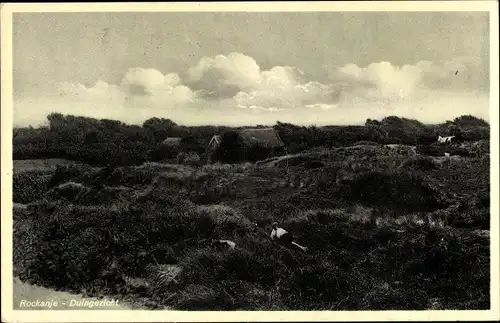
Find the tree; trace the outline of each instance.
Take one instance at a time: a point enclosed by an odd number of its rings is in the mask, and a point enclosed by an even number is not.
[[[365,126],[379,126],[382,124],[377,120],[373,120],[369,118],[368,118],[365,123]]]
[[[150,133],[156,142],[161,141],[165,139],[171,134],[174,127],[177,127],[177,124],[172,121],[173,120],[167,119],[154,117],[147,120],[143,123],[143,127],[146,131]]]
[[[454,123],[463,128],[464,127],[489,127],[489,124],[483,119],[470,115],[463,115],[459,117],[458,117],[453,120]]]
[[[56,130],[65,124],[65,116],[60,113],[50,113],[47,117],[49,124],[51,130]]]

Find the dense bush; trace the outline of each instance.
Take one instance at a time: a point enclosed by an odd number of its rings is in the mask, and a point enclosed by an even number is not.
[[[47,187],[52,188],[69,181],[80,182],[89,185],[92,183],[94,176],[98,177],[97,172],[94,172],[92,168],[85,164],[77,164],[73,165],[57,165],[55,170],[52,174]]]
[[[13,244],[14,248],[12,250],[13,254],[14,272],[14,276],[24,275],[27,271],[27,269],[35,260],[37,243],[36,236],[36,230],[33,226],[33,222],[31,219],[28,209],[23,205],[18,205],[15,203],[13,209]]]
[[[49,127],[33,128],[14,128],[13,154],[15,159],[42,158],[65,158],[71,160],[82,161],[92,165],[101,166],[110,164],[121,165],[138,165],[147,160],[157,161],[162,159],[160,147],[160,142],[168,137],[183,137],[183,149],[200,153],[204,150],[205,143],[216,133],[224,131],[226,127],[205,126],[197,127],[189,127],[179,126],[167,119],[152,118],[144,122],[143,126],[127,125],[118,121],[105,119],[99,120],[91,118],[70,116],[54,113],[48,116]]]
[[[35,171],[29,171],[31,172],[14,173],[13,178],[13,203],[19,203],[26,204],[42,198],[46,193],[49,187],[50,179],[51,175],[47,174],[43,172]]]
[[[427,185],[421,177],[414,176],[407,172],[384,173],[382,172],[369,172],[358,176],[341,187],[338,194],[345,199],[370,205],[377,206],[390,206],[393,208],[410,212],[421,211],[432,211],[432,210],[445,207],[446,205],[442,199],[439,192]]]
[[[361,141],[359,141],[353,144],[353,146],[363,145],[367,145],[376,146],[381,144],[376,142],[371,141],[363,140]]]
[[[123,275],[140,276],[144,274],[146,265],[153,262],[153,255],[161,254],[161,249],[175,247],[175,253],[181,253],[187,248],[199,247],[202,240],[233,238],[250,233],[254,227],[250,221],[227,206],[214,206],[196,207],[167,189],[156,187],[126,207],[121,209],[98,206],[87,207],[58,204],[57,208],[53,203],[47,202],[37,207],[34,225],[37,229],[38,259],[29,269],[31,277],[37,282],[59,287],[77,289],[90,284],[96,280],[101,279],[113,261],[117,262],[118,267],[124,269]],[[56,275],[56,271],[63,272],[73,272],[72,276]],[[123,231],[131,226],[136,229]],[[68,184],[66,186],[76,187],[78,185]]]
[[[195,205],[188,199],[189,193],[181,187],[201,185],[216,186],[222,175],[248,176],[241,173],[243,166],[215,165],[197,170],[187,166],[148,163],[140,167],[111,167],[106,170],[61,168],[58,180],[89,182],[92,174],[102,174],[103,180],[101,188],[87,184],[90,189],[70,202],[49,196],[52,201],[41,201],[29,208],[33,222],[31,226],[16,224],[15,239],[33,257],[14,257],[22,279],[48,286],[78,291],[95,289],[111,294],[137,292],[158,304],[172,306],[177,309],[201,310],[270,309],[292,310],[427,309],[435,305],[428,303],[431,297],[443,308],[488,308],[488,239],[477,237],[471,233],[456,237],[450,227],[438,228],[415,224],[398,224],[394,221],[375,221],[370,207],[386,206],[387,210],[402,205],[407,208],[401,212],[419,211],[441,207],[441,197],[421,179],[413,177],[406,169],[387,173],[374,171],[358,175],[329,191],[329,201],[345,199],[366,207],[316,210],[322,197],[306,190],[298,194],[279,196],[277,187],[268,198],[260,201],[251,195],[229,205]],[[450,223],[458,227],[480,227],[487,217],[488,199],[485,194],[478,194],[474,201],[475,206],[458,214],[451,210]],[[276,219],[295,235],[297,242],[310,248],[307,253],[273,244],[269,239],[269,224]],[[122,200],[108,191],[119,188],[107,186],[116,183],[137,186]],[[256,175],[277,181],[281,178],[277,170],[256,169],[250,175]],[[237,242],[236,250],[223,250],[212,243],[217,239],[229,239]],[[240,189],[241,193],[249,194],[251,182],[261,191],[267,185],[248,177]],[[148,282],[138,287],[129,287],[130,277]],[[93,205],[92,200],[101,200],[104,193],[111,195],[104,205]],[[428,162],[415,160],[408,165],[433,168]],[[382,212],[377,215],[378,219],[390,218],[392,214]],[[311,198],[312,204],[304,205],[302,198]],[[333,173],[335,168],[323,168],[322,172]],[[55,181],[58,187],[73,186]],[[465,289],[476,295],[472,300]]]
[[[47,194],[49,198],[53,200],[62,199],[68,202],[73,203],[79,200],[84,195],[88,194],[90,191],[90,189],[84,185],[80,183],[70,182],[66,182],[50,190]]]
[[[458,117],[453,120],[453,122],[463,128],[484,127],[489,127],[489,123],[484,120],[480,118],[475,117],[471,115],[463,115],[459,117]]]
[[[444,156],[444,155],[446,151],[445,147],[442,146],[435,143],[434,144],[426,145],[417,145],[416,150],[416,152],[423,155],[432,156]]]
[[[422,171],[424,172],[437,169],[439,168],[438,164],[431,158],[430,158],[426,156],[420,156],[413,158],[409,159],[402,163],[401,168],[402,169],[404,169],[408,171]]]

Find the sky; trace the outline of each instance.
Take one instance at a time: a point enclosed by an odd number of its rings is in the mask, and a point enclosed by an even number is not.
[[[240,12],[215,13],[205,12],[95,13],[15,13],[13,17],[13,58],[14,126],[43,125],[49,113],[55,112],[99,118],[117,119],[130,124],[141,124],[150,117],[169,118],[182,125],[239,125],[274,124],[278,121],[306,125],[363,124],[367,118],[378,119],[391,115],[417,119],[427,123],[443,122],[464,114],[470,114],[489,120],[489,13],[475,12]]]

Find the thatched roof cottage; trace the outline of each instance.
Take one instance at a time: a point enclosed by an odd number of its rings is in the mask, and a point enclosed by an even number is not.
[[[182,139],[181,137],[170,137],[168,138],[167,138],[163,141],[161,143],[162,146],[175,147],[180,147]]]
[[[169,137],[162,141],[159,146],[159,151],[161,159],[171,159],[176,158],[177,155],[181,150],[182,137]]]
[[[270,148],[279,147],[283,147],[285,146],[279,135],[275,129],[271,128],[258,128],[254,129],[243,129],[238,132],[243,141],[250,146],[254,144],[257,144],[261,146]]]
[[[238,137],[244,148],[247,148],[247,157],[249,160],[256,159],[263,159],[278,155],[285,151],[285,146],[276,130],[272,128],[247,128],[243,129],[237,130]],[[208,163],[212,162],[213,154],[222,142],[223,136],[219,135],[214,135],[208,143],[206,153]],[[252,156],[248,156],[249,148],[253,148]]]

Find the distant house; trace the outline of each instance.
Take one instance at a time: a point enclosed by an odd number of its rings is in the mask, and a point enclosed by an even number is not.
[[[438,142],[441,143],[451,143],[453,138],[457,137],[455,136],[445,136],[447,137],[438,136]]]
[[[285,147],[285,146],[279,135],[275,129],[271,128],[256,128],[254,129],[243,129],[239,131],[239,135],[248,146],[254,145],[254,144],[268,148],[272,148],[278,150]]]
[[[254,161],[268,158],[274,156],[283,154],[285,151],[285,146],[276,130],[272,128],[254,128],[250,129],[246,128],[247,129],[241,129],[237,131],[239,140],[241,141],[242,145],[245,149],[246,158],[249,160]],[[208,163],[213,162],[213,154],[222,142],[222,135],[214,135],[208,143],[206,153]]]
[[[170,137],[168,138],[167,138],[163,141],[161,143],[162,146],[175,147],[180,147],[182,139],[181,137]]]
[[[212,151],[216,149],[221,142],[221,136],[219,135],[214,135],[209,142],[207,146],[207,149],[208,151]]]
[[[176,158],[177,155],[181,150],[182,137],[170,137],[163,140],[160,144],[160,151],[162,159],[169,159]]]
[[[222,139],[220,135],[214,135],[210,140],[206,148],[205,153],[206,162],[210,164],[211,162],[212,164],[212,157],[215,151],[220,144]]]

